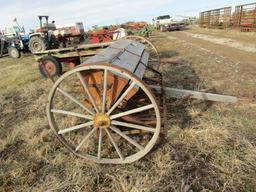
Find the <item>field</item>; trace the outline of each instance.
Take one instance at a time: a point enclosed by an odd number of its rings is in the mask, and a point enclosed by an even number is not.
[[[151,38],[159,50],[162,60],[165,85],[175,88],[182,88],[238,96],[246,100],[236,104],[206,102],[188,99],[180,101],[168,98],[168,127],[164,130],[165,136],[149,155],[132,164],[122,165],[99,165],[76,157],[66,150],[55,137],[50,129],[47,121],[45,109],[49,90],[53,84],[48,80],[44,79],[40,76],[34,56],[25,56],[17,60],[5,57],[0,59],[0,191],[89,191],[123,191],[166,192],[173,191],[178,192],[205,191],[256,192],[256,186],[256,80],[256,42],[254,33],[242,33],[234,31],[199,29],[195,27],[189,30],[163,33],[155,32]]]

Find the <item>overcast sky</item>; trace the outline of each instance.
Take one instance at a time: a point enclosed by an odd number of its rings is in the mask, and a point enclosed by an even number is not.
[[[93,25],[99,25],[116,24],[128,21],[139,21],[144,20],[149,21],[155,17],[163,14],[191,16],[198,16],[199,12],[209,9],[218,8],[226,6],[233,6],[245,3],[251,3],[256,1],[248,0],[54,0],[44,0],[40,1],[32,0],[0,0],[0,29],[3,29],[4,27],[13,25],[13,19],[16,17],[21,25],[24,25],[26,29],[34,28],[39,25],[37,15],[49,15],[51,20],[55,20],[57,24],[62,24],[76,22],[83,22],[85,27],[87,28]]]

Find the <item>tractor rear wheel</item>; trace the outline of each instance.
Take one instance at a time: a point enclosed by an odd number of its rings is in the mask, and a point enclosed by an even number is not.
[[[43,56],[39,61],[39,70],[41,75],[45,78],[51,78],[62,74],[62,66],[60,62],[55,57],[51,56]]]
[[[29,41],[29,48],[32,53],[38,52],[46,50],[46,46],[47,47],[44,41],[41,37],[37,36],[33,36],[35,37],[31,37],[31,39]]]
[[[13,58],[19,58],[21,55],[19,51],[16,47],[12,47],[8,49],[8,53],[10,57],[11,56]]]

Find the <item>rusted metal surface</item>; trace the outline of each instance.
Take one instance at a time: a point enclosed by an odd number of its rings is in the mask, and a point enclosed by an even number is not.
[[[230,27],[231,23],[232,13],[231,15],[232,9],[232,7],[223,7],[225,8],[216,9],[205,11],[200,13],[199,20],[199,25],[200,27],[211,28],[220,28],[222,29]]]
[[[99,31],[96,31],[91,34],[91,43],[95,44],[100,43],[110,42],[114,40],[114,36],[116,36],[117,39],[120,39],[121,33],[120,35],[120,31],[118,31],[118,28],[113,28],[111,29],[103,29]]]
[[[256,3],[250,3],[252,4],[247,4],[236,6],[234,15],[233,16],[234,23],[234,27],[242,29],[240,30],[243,31],[256,31]]]

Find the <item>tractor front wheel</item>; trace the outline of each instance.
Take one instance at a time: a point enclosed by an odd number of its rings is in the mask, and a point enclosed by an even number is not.
[[[16,47],[12,47],[8,49],[8,53],[10,57],[11,56],[13,58],[19,58],[21,55],[19,51]]]
[[[39,52],[46,50],[46,46],[47,47],[44,41],[41,37],[37,36],[33,36],[35,37],[31,37],[31,39],[29,41],[29,48],[32,53]]]

